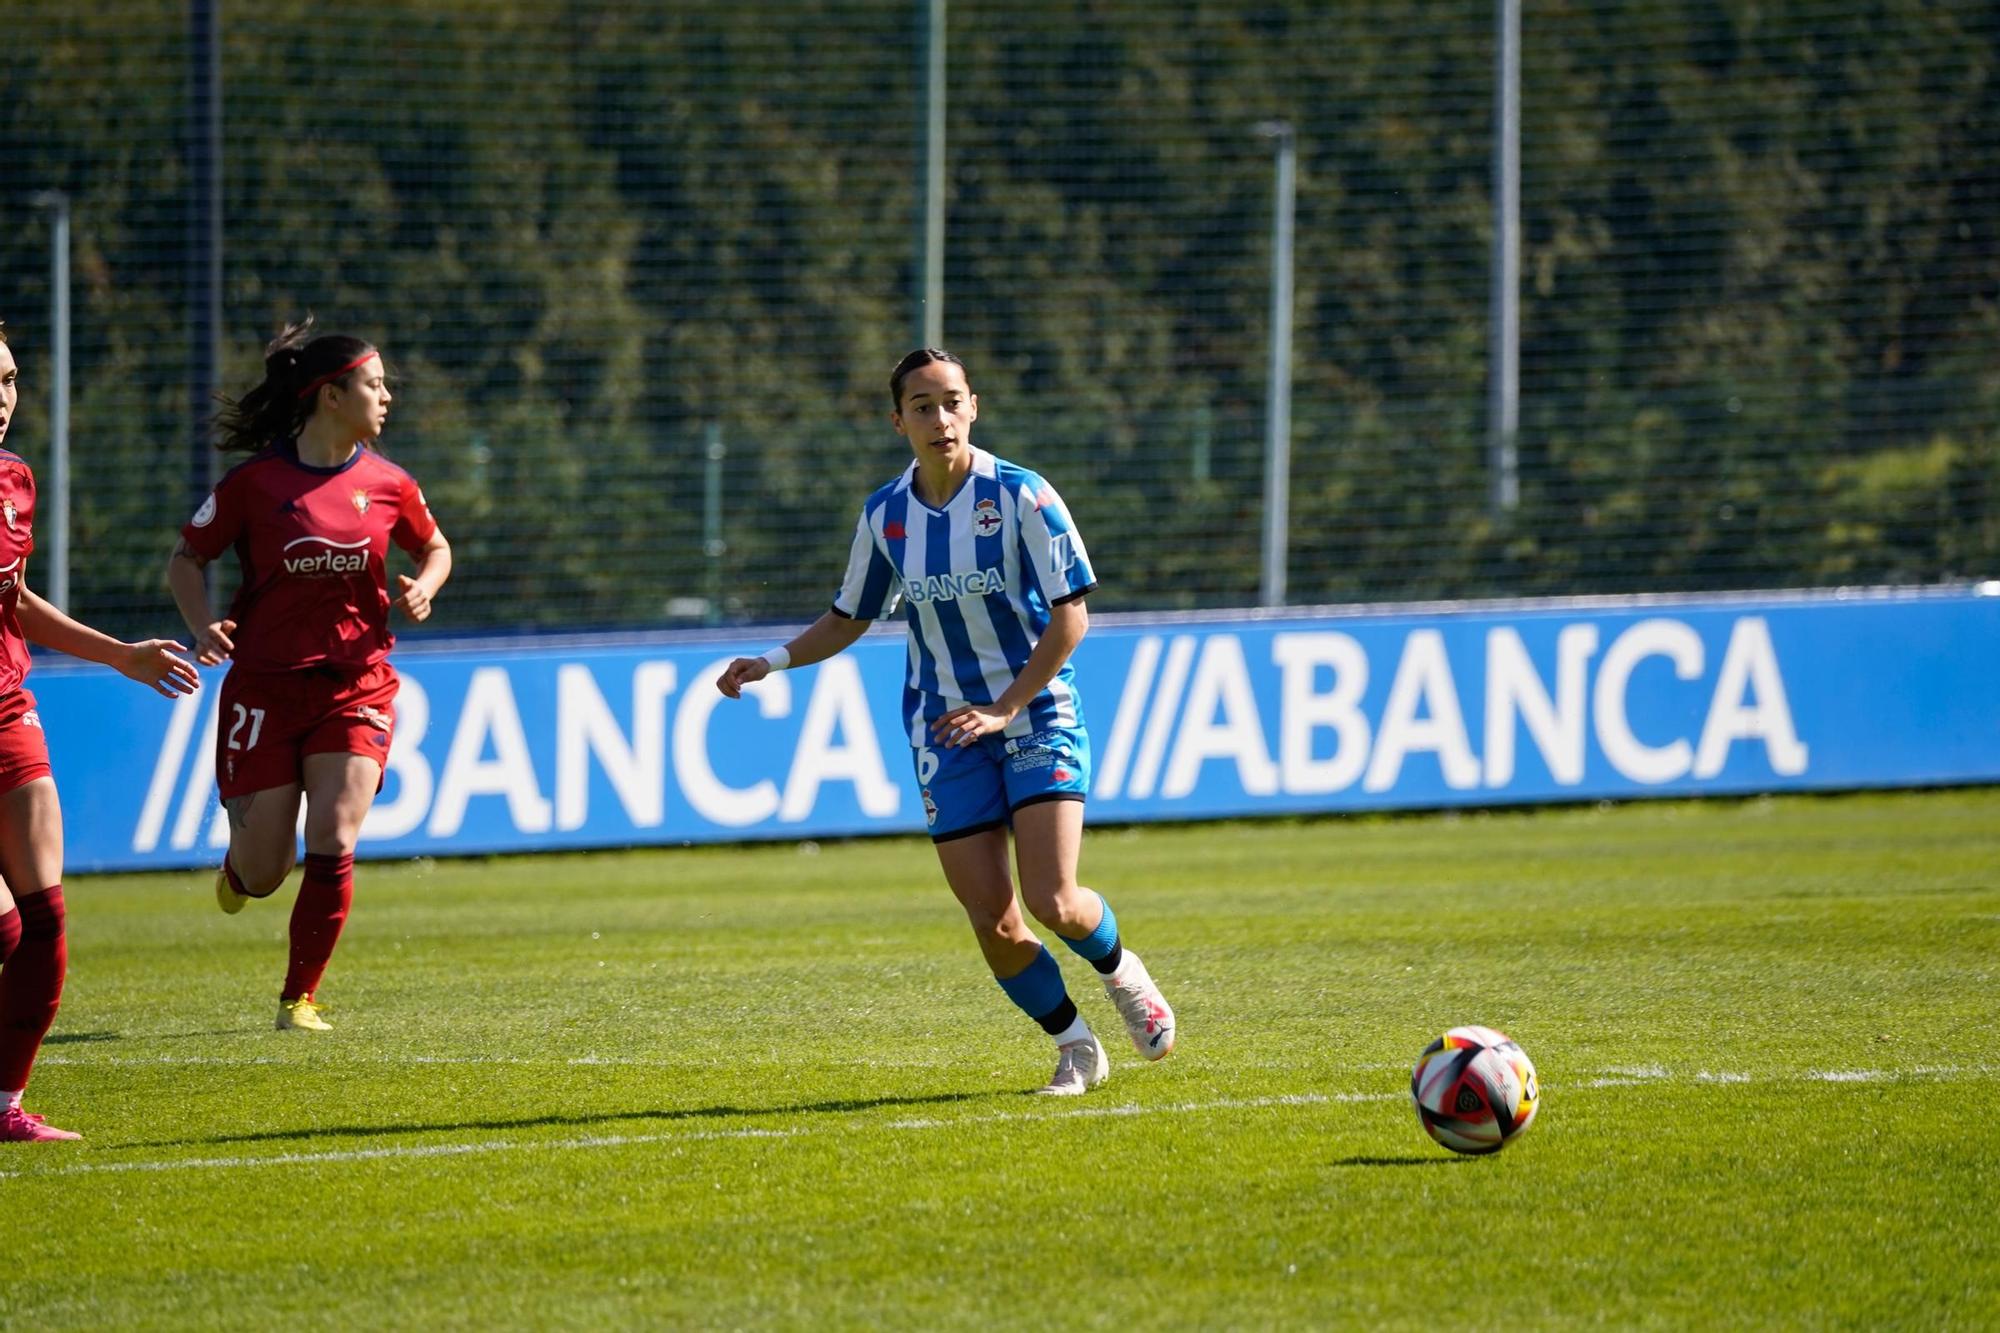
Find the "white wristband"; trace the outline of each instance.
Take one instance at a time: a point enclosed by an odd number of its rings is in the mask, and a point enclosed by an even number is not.
[[[761,658],[772,671],[780,671],[785,669],[790,665],[791,659],[789,652],[784,646],[778,646],[761,654]]]

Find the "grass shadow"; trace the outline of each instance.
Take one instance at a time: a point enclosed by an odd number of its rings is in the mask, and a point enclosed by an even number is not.
[[[1381,1167],[1458,1165],[1470,1159],[1463,1156],[1444,1156],[1425,1155],[1421,1156],[1386,1157],[1376,1156],[1352,1156],[1335,1160],[1329,1164],[1336,1167]]]
[[[477,1130],[492,1131],[641,1122],[667,1122],[797,1115],[842,1115],[888,1107],[932,1106],[991,1099],[1005,1094],[982,1092],[844,1099],[755,1107],[722,1104],[705,1107],[444,1122],[322,1126],[186,1139],[134,1141],[116,1145],[122,1148],[157,1148],[251,1143],[349,1137],[379,1137]]]
[[[54,1034],[44,1037],[42,1044],[47,1046],[118,1041],[124,1039],[121,1033],[110,1031],[89,1031],[72,1033]]]

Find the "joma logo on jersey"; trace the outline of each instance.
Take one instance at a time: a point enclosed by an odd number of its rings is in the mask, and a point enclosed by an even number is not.
[[[903,592],[906,599],[912,603],[955,600],[959,598],[1004,591],[1004,574],[999,568],[994,568],[959,574],[936,574],[920,579],[904,578]]]
[[[1049,570],[1051,574],[1063,574],[1076,563],[1076,556],[1073,535],[1069,533],[1059,533],[1052,536],[1049,551]]]
[[[288,574],[306,577],[342,576],[366,572],[369,555],[369,539],[365,538],[349,543],[338,543],[315,535],[295,539],[285,545],[282,561],[283,567]],[[302,547],[306,548],[293,555],[294,549]]]

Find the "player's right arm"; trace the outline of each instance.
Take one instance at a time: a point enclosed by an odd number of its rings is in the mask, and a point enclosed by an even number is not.
[[[855,619],[829,610],[803,632],[783,646],[790,667],[796,668],[815,664],[837,655],[858,640],[867,631],[870,621]],[[717,687],[728,698],[740,698],[742,688],[768,676],[774,667],[764,656],[735,658],[716,681]]]
[[[858,640],[873,620],[894,611],[900,598],[896,573],[877,535],[871,506],[865,505],[854,531],[847,570],[830,610],[784,647],[762,656],[734,659],[716,682],[721,694],[738,699],[744,686],[766,678],[774,668],[809,666],[836,655]]]
[[[203,665],[217,665],[229,658],[234,648],[232,636],[237,627],[233,620],[218,619],[212,611],[203,571],[208,562],[183,538],[178,542],[167,566],[167,582],[177,607],[193,638],[196,660]]]
[[[233,545],[243,528],[239,487],[231,485],[235,472],[220,482],[183,528],[167,568],[167,583],[177,607],[192,636],[196,660],[203,665],[219,665],[233,655],[236,621],[217,617],[212,608],[203,572],[206,565]]]

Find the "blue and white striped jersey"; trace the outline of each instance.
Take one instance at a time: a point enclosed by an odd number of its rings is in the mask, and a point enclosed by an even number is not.
[[[845,578],[832,606],[836,613],[855,619],[879,619],[903,604],[909,628],[909,668],[904,695],[912,746],[928,745],[928,722],[965,703],[992,703],[1012,683],[1049,623],[1051,606],[1085,595],[1096,583],[1082,539],[1057,493],[1036,474],[974,447],[972,474],[942,509],[931,509],[914,494],[915,463],[867,499],[857,525]],[[1005,729],[1006,736],[1025,736],[1053,725],[1079,727],[1082,714],[1067,662],[1054,679]]]

